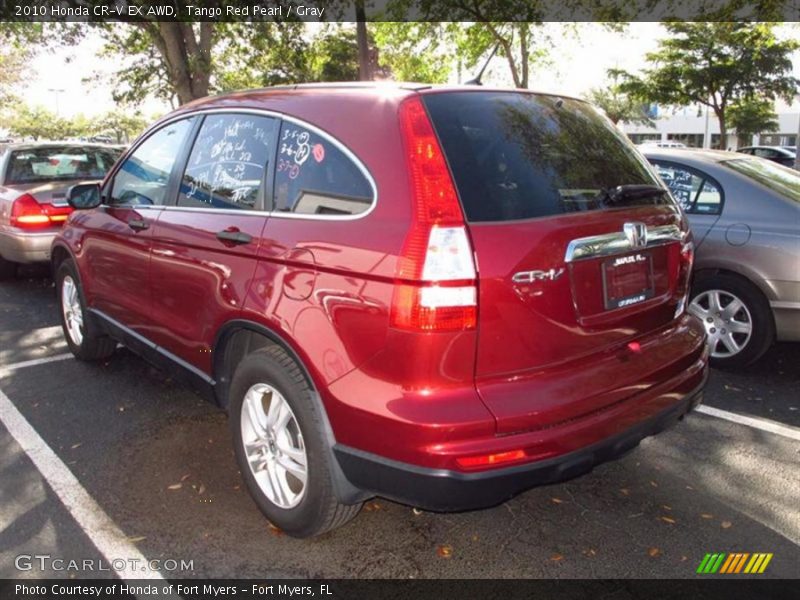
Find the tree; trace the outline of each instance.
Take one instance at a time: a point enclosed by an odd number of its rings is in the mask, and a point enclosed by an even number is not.
[[[40,106],[30,107],[20,103],[5,119],[5,125],[15,137],[52,140],[58,140],[65,139],[74,135],[75,130],[72,124],[67,120],[59,117],[52,111]]]
[[[128,143],[142,132],[147,126],[150,120],[145,118],[141,113],[128,109],[111,111],[99,117],[92,122],[91,127],[91,135],[106,134],[112,134],[117,143]]]
[[[338,25],[322,30],[312,42],[309,49],[309,65],[308,72],[312,81],[356,81],[360,80],[361,62],[357,30],[348,26]]]
[[[703,104],[713,111],[718,120],[723,148],[726,143],[730,108],[732,104],[747,98],[759,97],[768,101],[780,97],[790,100],[797,92],[799,81],[791,75],[792,69],[791,53],[800,48],[800,42],[794,39],[782,41],[775,36],[773,23],[704,22],[700,23],[677,22],[664,24],[669,35],[659,42],[659,50],[645,56],[651,65],[639,76],[626,74],[622,89],[644,101],[679,106]]]
[[[417,81],[431,83],[441,83],[446,81],[455,61],[452,45],[446,43],[445,27],[439,23],[376,22],[370,25],[378,52],[378,64],[391,73],[394,79],[402,81]]]
[[[593,88],[586,94],[586,99],[603,110],[609,118],[615,125],[621,122],[653,126],[654,122],[649,114],[647,105],[624,91],[620,80],[621,74],[617,69],[608,70],[609,80],[603,88]]]
[[[773,132],[778,131],[779,125],[772,101],[762,98],[751,97],[738,100],[731,104],[728,110],[728,116],[731,127],[735,129],[740,145],[748,145],[754,134]]]

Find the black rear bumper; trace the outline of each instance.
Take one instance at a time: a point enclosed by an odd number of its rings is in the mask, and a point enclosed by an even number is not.
[[[337,444],[334,448],[334,453],[344,475],[352,485],[367,492],[409,505],[433,511],[453,511],[477,509],[497,505],[519,493],[537,486],[564,481],[589,472],[595,465],[621,457],[637,446],[642,439],[667,429],[702,402],[702,385],[680,402],[648,420],[642,422],[618,435],[565,455],[528,464],[476,473],[465,473],[441,469],[431,469],[391,460],[380,456]]]

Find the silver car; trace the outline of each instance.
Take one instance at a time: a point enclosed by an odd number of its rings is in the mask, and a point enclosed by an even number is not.
[[[67,190],[77,183],[101,180],[122,152],[117,147],[80,143],[17,143],[0,146],[0,280],[14,276],[19,264],[48,262],[51,242],[71,211],[66,201]]]
[[[800,341],[800,173],[766,160],[738,153],[698,150],[666,150],[653,148],[644,152],[687,214],[694,236],[696,249],[695,268],[689,309],[705,323],[714,366],[734,368],[752,363],[764,353],[775,339],[783,341]]]

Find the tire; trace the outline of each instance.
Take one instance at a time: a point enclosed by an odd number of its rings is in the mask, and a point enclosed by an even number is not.
[[[12,279],[16,276],[17,270],[17,264],[13,262],[7,260],[0,256],[0,281],[4,281]]]
[[[769,303],[761,291],[748,281],[733,275],[721,274],[702,278],[696,281],[692,289],[692,298],[688,310],[702,321],[709,336],[709,344],[711,352],[711,366],[727,370],[754,364],[767,350],[775,339],[775,326]]]
[[[345,524],[358,514],[362,504],[348,505],[339,502],[334,489],[332,455],[328,444],[321,408],[314,399],[307,381],[297,364],[280,347],[272,345],[258,350],[243,359],[236,370],[231,383],[230,394],[229,418],[237,461],[249,491],[262,513],[276,526],[291,536],[301,538],[316,536]]]
[[[86,309],[86,303],[74,263],[68,259],[61,263],[56,273],[56,286],[62,329],[70,350],[76,358],[86,361],[98,361],[107,358],[113,354],[117,343],[112,339],[98,331]]]

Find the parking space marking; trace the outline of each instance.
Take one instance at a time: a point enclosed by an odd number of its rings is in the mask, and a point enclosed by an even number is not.
[[[71,471],[40,436],[4,393],[0,389],[0,420],[30,459],[62,503],[97,549],[114,569],[115,574],[122,579],[163,579],[162,575],[157,571],[146,568],[149,564],[147,560],[89,494]],[[124,563],[124,568],[116,569]]]
[[[0,366],[0,376],[7,372],[24,368],[36,366],[53,362],[67,360],[73,358],[73,353],[63,353],[57,355],[15,363],[10,365]]]
[[[796,441],[800,441],[800,429],[781,424],[767,419],[753,417],[727,411],[705,405],[701,405],[694,409],[698,412],[711,416],[747,426],[764,431],[785,437]]]

